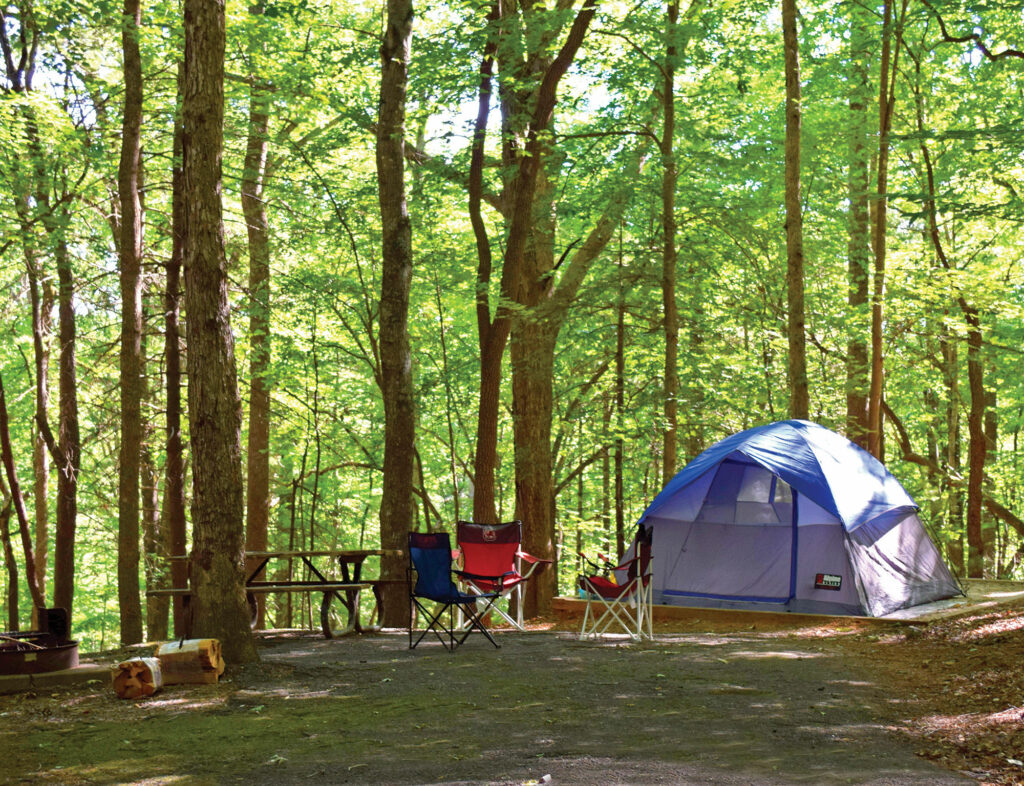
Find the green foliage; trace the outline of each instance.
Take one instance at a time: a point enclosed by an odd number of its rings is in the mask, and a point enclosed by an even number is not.
[[[238,366],[243,392],[248,372],[247,236],[239,195],[253,82],[272,90],[267,204],[272,234],[272,547],[376,545],[383,441],[376,321],[380,282],[380,240],[373,136],[379,79],[380,8],[362,4],[283,0],[263,3],[261,13],[229,3],[224,192]],[[959,296],[982,313],[986,381],[997,426],[986,489],[1019,514],[1024,478],[1019,439],[1024,420],[1024,270],[1024,150],[1021,59],[988,60],[972,43],[943,43],[934,13],[913,5],[896,85],[886,299],[886,400],[905,424],[915,450],[938,458],[954,477],[966,472],[966,329]],[[688,44],[677,62],[677,129],[681,443],[689,454],[738,429],[786,416],[786,344],[781,33],[774,3],[731,0],[707,5],[681,25]],[[67,0],[39,8],[41,39],[35,92],[0,92],[0,288],[5,294],[0,363],[9,398],[18,471],[30,488],[33,400],[31,328],[24,276],[25,244],[38,248],[45,276],[55,277],[51,238],[41,220],[25,228],[15,200],[31,193],[25,110],[35,115],[45,176],[74,260],[83,443],[75,629],[90,647],[116,637],[113,542],[116,519],[118,294],[110,212],[116,184],[120,131],[119,7],[98,1]],[[465,190],[471,129],[490,4],[467,0],[418,10],[410,71],[407,139],[420,137],[425,155],[408,167],[415,261],[410,322],[416,390],[418,527],[439,528],[471,515],[479,353],[474,306],[477,261]],[[589,552],[614,550],[614,468],[603,451],[623,439],[626,530],[661,486],[662,384],[660,168],[651,160],[616,235],[591,271],[560,335],[556,357],[553,438],[562,591],[571,590],[577,545]],[[843,431],[847,344],[865,320],[847,306],[848,18],[844,2],[802,3],[801,52],[804,79],[803,184],[812,417]],[[659,102],[665,41],[662,3],[603,4],[560,93],[552,138],[562,176],[556,200],[556,255],[587,235],[614,189],[623,153],[641,136],[660,133]],[[163,264],[171,252],[170,169],[182,31],[178,5],[159,2],[144,9],[146,263],[150,445],[163,466]],[[1020,3],[931,2],[952,30],[977,31],[990,49],[1019,48]],[[890,466],[916,497],[941,543],[957,543],[963,527],[950,485],[901,461],[893,432],[887,452]],[[572,12],[538,6],[522,36],[502,36],[503,48],[544,41],[544,55],[554,56]],[[497,479],[500,515],[515,516],[510,390],[503,390]],[[485,189],[501,191],[499,116],[495,94],[486,147]],[[614,411],[616,308],[625,302],[625,408]],[[997,561],[1004,575],[1022,576],[1019,535],[1000,524]],[[951,269],[941,267],[927,233],[932,197]],[[959,466],[948,461],[948,408],[961,415]],[[502,217],[485,205],[491,238],[501,238]],[[935,194],[927,187],[922,145],[934,166]],[[530,76],[498,73],[500,90]],[[951,368],[942,357],[946,344],[960,351]]]

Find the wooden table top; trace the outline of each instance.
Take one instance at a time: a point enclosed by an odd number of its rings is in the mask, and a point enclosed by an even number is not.
[[[400,557],[404,555],[404,551],[387,549],[332,549],[330,550],[291,550],[269,551],[247,551],[243,554],[246,558],[281,557],[350,557],[387,556]]]
[[[406,553],[399,549],[333,549],[331,550],[304,550],[256,551],[247,551],[243,553],[246,558],[252,558],[323,557],[358,557],[379,556],[402,557]],[[190,555],[168,555],[167,560],[190,560]]]

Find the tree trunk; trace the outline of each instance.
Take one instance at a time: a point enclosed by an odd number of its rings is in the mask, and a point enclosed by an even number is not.
[[[953,476],[961,475],[960,419],[961,399],[959,387],[959,368],[957,343],[949,333],[948,327],[944,323],[941,334],[940,345],[943,361],[943,374],[946,391],[946,441],[944,455],[944,462]],[[965,567],[963,537],[963,495],[960,489],[944,480],[946,501],[946,531],[956,534],[951,540],[947,549],[947,558],[959,575],[964,575]]]
[[[985,447],[985,465],[992,465],[997,460],[998,425],[997,395],[995,389],[985,389],[983,384],[984,396],[983,428]],[[999,574],[999,567],[1002,560],[997,551],[997,543],[999,532],[998,523],[994,517],[985,515],[982,522],[982,539],[984,560],[989,569],[989,576],[998,579],[1004,577]],[[990,371],[995,371],[990,358],[988,363],[982,367],[982,377],[986,377]],[[989,478],[983,477],[982,484],[990,484]]]
[[[675,123],[675,105],[674,82],[677,51],[675,42],[679,8],[678,0],[669,0],[667,10],[666,35],[667,41],[662,96],[663,127],[660,148],[663,171],[661,189],[663,246],[662,251],[662,291],[665,341],[664,388],[663,481],[667,482],[675,473],[677,461],[678,431],[678,396],[679,390],[678,357],[679,321],[676,297],[677,261],[676,238],[675,195],[678,175],[674,151]]]
[[[487,41],[479,70],[478,112],[475,121],[469,175],[468,208],[477,250],[477,289],[475,297],[480,357],[480,380],[476,439],[474,457],[473,520],[483,523],[497,523],[499,519],[495,503],[495,477],[502,360],[509,332],[508,319],[491,320],[489,290],[493,260],[490,242],[482,212],[484,149],[492,92],[492,74],[498,37],[491,35]],[[501,15],[496,2],[488,15],[488,23],[495,23]]]
[[[984,543],[982,524],[982,492],[985,474],[986,447],[984,429],[985,402],[982,357],[982,334],[977,309],[969,308],[964,311],[968,326],[968,378],[970,394],[970,406],[968,418],[968,483],[966,529],[968,552],[968,578],[982,578],[985,572]]]
[[[164,312],[166,408],[165,422],[166,454],[163,512],[164,520],[162,527],[167,533],[169,554],[182,558],[186,556],[187,542],[187,529],[185,513],[185,466],[181,427],[181,360],[179,323],[181,288],[180,276],[184,257],[185,208],[183,160],[183,127],[181,110],[184,76],[184,63],[178,63],[178,110],[176,114],[173,147],[172,182],[172,251],[166,266],[166,277],[164,297]],[[186,632],[184,597],[176,596],[172,599],[175,636],[181,638]],[[183,559],[171,560],[171,582],[174,587],[185,587],[188,583],[188,563]]]
[[[257,659],[244,589],[244,538],[240,432],[241,416],[230,315],[221,200],[225,21],[223,0],[185,0],[185,68],[183,97],[185,221],[186,321],[189,419],[194,466],[192,511],[193,531],[191,595],[194,635],[219,639],[227,661],[236,664]]]
[[[34,554],[27,513],[16,471],[10,435],[8,414],[2,378],[0,376],[0,459],[5,471],[12,501],[18,519],[25,561],[26,580],[33,603],[37,607],[45,607],[46,603],[35,580],[36,575]]]
[[[555,525],[555,506],[550,438],[552,415],[554,354],[559,333],[578,290],[592,263],[605,247],[622,218],[635,184],[639,180],[645,147],[630,151],[624,171],[615,178],[620,187],[611,196],[599,221],[572,256],[557,285],[553,285],[553,259],[545,254],[537,237],[550,249],[550,229],[539,218],[534,226],[545,227],[545,235],[535,235],[535,251],[525,268],[529,271],[519,290],[520,304],[524,307],[515,319],[512,335],[513,420],[516,463],[517,514],[525,522],[524,540],[537,556],[554,559]],[[527,593],[524,609],[527,616],[548,612],[557,586],[557,573],[545,570]],[[550,183],[539,179],[538,205],[549,206]],[[617,463],[617,477],[621,478],[621,466]]]
[[[984,386],[982,347],[983,339],[978,309],[970,305],[957,288],[956,300],[967,324],[968,356],[967,360],[970,403],[968,422],[969,439],[968,446],[968,480],[966,521],[967,555],[967,572],[969,578],[983,578],[985,570],[985,546],[982,517],[986,454],[985,416],[986,398]],[[952,272],[953,266],[946,253],[939,229],[934,171],[928,146],[923,137],[919,145],[925,169],[927,191],[924,203],[927,219],[927,229],[936,257],[945,271]],[[917,94],[917,127],[922,134],[925,126],[922,98]]]
[[[882,403],[884,380],[883,336],[883,318],[885,287],[887,188],[890,132],[895,102],[895,80],[902,37],[902,22],[909,0],[903,0],[899,19],[894,32],[892,0],[885,0],[879,85],[879,146],[877,160],[877,198],[874,205],[874,229],[873,240],[874,262],[872,294],[871,351],[871,371],[868,401],[868,451],[880,460],[883,454]]]
[[[615,509],[615,554],[617,559],[623,554],[625,537],[624,528],[624,480],[623,476],[624,464],[624,436],[625,380],[625,315],[626,311],[625,290],[623,279],[623,262],[620,249],[618,276],[619,291],[616,306],[615,390],[615,406],[616,436],[614,442],[614,487]]]
[[[5,599],[8,613],[7,624],[7,631],[18,631],[20,626],[18,611],[19,582],[17,565],[11,540],[9,523],[14,503],[0,474],[0,496],[3,500],[3,504],[0,508],[0,543],[7,575],[7,583]]]
[[[161,529],[161,513],[159,503],[159,475],[149,444],[144,444],[140,461],[142,506],[142,524],[145,577],[145,587],[158,589],[166,587],[167,562],[166,539]],[[168,638],[168,620],[169,596],[146,598],[146,641],[162,641]]]
[[[249,327],[250,343],[249,424],[247,450],[247,489],[246,548],[250,551],[267,551],[270,507],[270,392],[268,382],[270,367],[270,245],[268,219],[263,194],[267,158],[270,92],[255,78],[250,87],[249,133],[241,187],[241,201],[248,231],[250,312]],[[265,627],[266,595],[256,595],[258,629]],[[247,574],[256,566],[249,564]]]
[[[387,0],[387,28],[381,47],[382,74],[376,147],[376,156],[382,226],[382,273],[380,307],[380,345],[382,384],[385,414],[385,448],[382,497],[380,510],[381,546],[385,549],[405,548],[406,535],[413,527],[414,510],[413,485],[415,422],[411,353],[408,334],[408,309],[412,270],[411,224],[407,210],[404,182],[404,139],[406,94],[412,32],[413,10],[411,0]],[[402,586],[387,585],[383,593],[382,625],[401,626],[407,622],[409,605]],[[404,576],[406,560],[387,557],[382,559],[381,574],[385,580],[397,581]]]
[[[36,425],[37,430],[33,442],[35,550],[37,575],[36,580],[42,595],[46,596],[47,557],[49,545],[49,485],[50,459],[45,439]],[[50,336],[52,332],[52,314],[54,302],[54,294],[48,278],[42,281],[42,301],[38,316],[38,326],[34,326],[42,338],[42,352],[40,360],[42,371],[39,381],[39,394],[36,405],[42,407],[36,414],[37,425],[40,418],[49,421],[49,374],[51,353]]]
[[[125,0],[122,33],[125,93],[121,154],[118,176],[118,188],[121,212],[120,261],[121,327],[120,364],[120,411],[121,417],[118,498],[118,600],[122,646],[143,641],[141,602],[139,590],[140,460],[142,441],[141,403],[144,385],[141,346],[142,324],[142,285],[141,268],[143,221],[140,196],[141,172],[142,74],[138,29],[141,19],[140,0]]]
[[[796,0],[782,0],[782,21],[785,53],[786,117],[785,150],[785,195],[787,263],[787,328],[789,352],[788,379],[790,394],[789,414],[791,418],[804,419],[809,418],[809,398],[806,355],[804,288],[804,265],[802,231],[800,140],[802,116]]]
[[[554,497],[551,444],[552,383],[555,335],[537,320],[517,322],[511,338],[510,355],[513,372],[512,382],[515,439],[516,517],[524,521],[524,550],[541,558],[554,559],[554,521],[551,508]],[[551,599],[556,595],[557,572],[548,568],[525,584],[524,615],[530,617],[549,611]]]
[[[850,37],[848,155],[848,197],[850,202],[848,228],[848,301],[850,319],[846,363],[846,436],[862,448],[868,448],[868,389],[870,383],[868,349],[865,337],[870,334],[870,317],[868,313],[868,287],[871,256],[869,195],[870,181],[870,163],[868,121],[870,98],[869,60],[871,55],[869,32],[873,22],[872,14],[863,4],[853,3],[850,12]]]

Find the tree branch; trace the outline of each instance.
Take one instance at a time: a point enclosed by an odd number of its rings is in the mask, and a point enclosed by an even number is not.
[[[962,43],[973,42],[974,46],[990,61],[997,61],[1005,58],[1014,57],[1024,59],[1024,51],[1008,48],[994,54],[981,39],[981,34],[973,33],[961,36],[954,36],[950,34],[941,15],[928,0],[921,0],[935,18],[939,25],[943,42],[954,43]]]

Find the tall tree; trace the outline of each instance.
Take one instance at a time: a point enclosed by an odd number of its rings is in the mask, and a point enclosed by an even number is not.
[[[678,170],[674,151],[675,137],[675,77],[677,50],[676,43],[679,9],[678,0],[669,0],[667,8],[666,31],[666,48],[661,99],[663,119],[660,147],[662,167],[661,199],[662,215],[662,289],[665,341],[664,388],[663,480],[667,482],[675,473],[677,460],[679,375],[678,370],[679,317],[676,299],[677,267],[675,196],[678,178]]]
[[[890,135],[895,105],[895,84],[902,39],[903,22],[909,0],[902,0],[900,15],[894,21],[893,0],[884,1],[879,83],[879,125],[877,163],[877,194],[874,204],[873,246],[874,262],[872,279],[871,368],[868,402],[868,449],[876,458],[883,458],[882,407],[884,380],[883,333],[883,318],[885,291],[887,200],[890,148]]]
[[[406,533],[413,529],[414,510],[413,487],[415,420],[411,354],[408,332],[408,315],[412,268],[411,224],[407,208],[404,178],[404,143],[406,100],[413,17],[412,0],[388,0],[386,28],[380,51],[382,67],[376,146],[376,157],[382,232],[382,270],[380,308],[380,358],[385,417],[385,436],[383,486],[380,509],[381,545],[383,549],[400,549],[404,547]],[[385,588],[381,613],[383,624],[403,624],[408,614],[408,604],[400,585],[396,583]],[[405,563],[399,558],[387,557],[381,560],[383,579],[398,580],[403,574]]]
[[[164,292],[164,373],[167,396],[165,420],[166,456],[164,479],[163,528],[167,533],[169,555],[175,557],[171,562],[171,584],[184,587],[188,582],[188,563],[184,560],[188,534],[185,519],[185,474],[184,447],[181,435],[181,334],[180,315],[181,293],[181,267],[184,261],[185,205],[184,182],[184,130],[181,101],[184,90],[184,61],[178,61],[177,94],[174,117],[174,140],[172,144],[171,185],[171,255],[167,262]],[[173,600],[174,631],[176,636],[184,636],[185,618],[184,598],[176,595]]]
[[[37,110],[33,102],[24,102],[18,107],[31,174],[27,181],[21,178],[15,192],[16,211],[20,220],[33,312],[33,339],[36,375],[36,427],[58,469],[57,516],[54,544],[53,603],[71,613],[74,594],[77,483],[80,459],[76,369],[76,330],[73,304],[74,276],[66,231],[70,221],[69,194],[64,171],[53,177],[47,168],[48,157],[41,136]],[[58,439],[54,438],[47,415],[46,349],[44,345],[42,312],[53,302],[45,295],[40,299],[38,288],[39,272],[34,226],[42,223],[55,258],[59,281],[58,300],[60,350],[59,371],[60,410]],[[12,42],[4,14],[0,10],[0,49],[3,53],[8,90],[16,94],[32,92],[40,41],[40,29],[33,6],[26,4],[18,8],[19,24],[12,26],[18,38]],[[36,568],[36,578],[46,574],[44,569]],[[22,170],[16,157],[14,170]]]
[[[183,98],[185,227],[185,289],[189,422],[194,465],[192,510],[193,546],[191,565],[193,629],[197,635],[220,639],[227,661],[241,663],[257,659],[244,588],[244,542],[241,455],[241,411],[231,327],[221,198],[224,101],[225,8],[222,0],[185,0],[185,65]]]
[[[498,517],[495,501],[495,475],[502,361],[508,336],[509,322],[504,316],[492,319],[489,289],[492,275],[493,257],[488,231],[482,213],[484,194],[483,179],[486,135],[493,91],[493,71],[498,42],[498,24],[502,17],[502,3],[494,2],[488,15],[488,35],[479,69],[478,105],[472,140],[468,188],[468,210],[476,244],[477,262],[475,301],[480,374],[474,466],[473,518],[477,521],[497,523]]]
[[[786,95],[785,174],[786,241],[787,255],[787,329],[789,350],[788,371],[790,418],[805,419],[809,417],[809,399],[806,352],[804,281],[804,263],[801,192],[801,124],[802,116],[796,0],[782,0],[782,21],[784,42]]]
[[[263,193],[267,161],[270,90],[257,76],[251,75],[250,83],[249,131],[241,187],[241,201],[247,229],[249,256],[249,334],[250,338],[249,423],[247,449],[246,545],[248,551],[267,551],[270,507],[270,396],[268,377],[270,370],[270,243],[268,219]],[[265,616],[265,596],[260,594],[257,598],[257,627],[263,627]]]
[[[23,549],[25,564],[26,581],[33,603],[37,607],[45,607],[45,602],[36,580],[34,552],[27,513],[16,470],[10,433],[9,420],[5,394],[2,377],[0,375],[0,461],[5,472],[10,495],[18,520]]]
[[[871,256],[869,194],[870,187],[869,112],[871,97],[869,60],[871,55],[869,34],[873,21],[873,13],[864,3],[850,3],[849,72],[848,175],[847,179],[849,204],[847,257],[848,277],[849,334],[846,357],[846,436],[864,449],[868,446],[868,408],[869,366],[866,336],[870,335],[870,318],[867,311]]]
[[[185,513],[185,466],[181,422],[181,367],[180,334],[181,270],[184,259],[185,206],[183,160],[183,136],[182,99],[184,83],[184,62],[178,62],[177,92],[172,149],[172,208],[171,222],[172,244],[170,257],[167,262],[164,296],[164,353],[166,396],[165,433],[165,476],[162,515],[164,519],[162,527],[167,534],[169,554],[177,558],[171,561],[171,580],[174,587],[185,587],[188,582],[188,565],[185,560],[187,544],[187,529]],[[173,597],[173,615],[175,635],[183,636],[186,626],[184,599],[181,595]]]
[[[45,439],[37,428],[33,442],[35,547],[37,580],[41,593],[46,596],[47,557],[50,537],[49,528],[49,487],[50,461]],[[48,277],[44,277],[42,282],[42,302],[38,313],[39,325],[33,328],[41,334],[42,342],[41,364],[43,372],[40,376],[42,386],[37,397],[37,406],[42,406],[42,411],[35,417],[49,420],[49,376],[51,352],[50,339],[52,332],[52,316],[54,301],[54,292]]]
[[[140,475],[143,432],[141,404],[145,386],[142,359],[142,278],[141,271],[143,232],[141,193],[141,134],[143,103],[141,54],[139,44],[140,0],[125,0],[122,22],[123,69],[125,89],[121,155],[118,173],[118,190],[120,206],[120,283],[121,305],[120,388],[121,431],[120,436],[118,500],[118,604],[120,612],[120,632],[122,645],[143,641],[143,625],[139,587]]]

